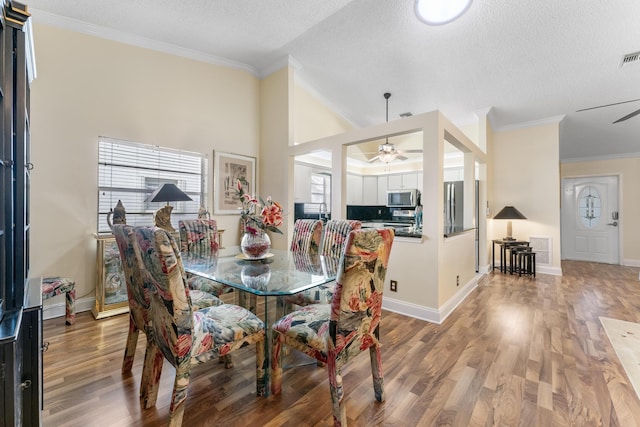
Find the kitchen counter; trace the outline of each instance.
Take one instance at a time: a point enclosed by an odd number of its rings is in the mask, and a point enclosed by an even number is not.
[[[419,238],[422,238],[422,230],[421,228],[417,228],[412,226],[413,227],[395,228],[395,236],[398,237]]]
[[[393,228],[395,232],[395,237],[422,238],[422,229],[417,229],[413,226],[405,222],[391,221],[375,220],[370,221],[366,221],[362,222],[362,228],[374,228],[378,229],[383,228]]]

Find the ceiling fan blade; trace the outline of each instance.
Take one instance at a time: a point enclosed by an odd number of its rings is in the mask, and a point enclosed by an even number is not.
[[[407,150],[401,150],[402,153],[423,153],[423,150],[421,149],[411,149]]]
[[[396,153],[395,158],[395,159],[402,160],[407,160],[408,158],[400,154]]]
[[[379,156],[376,156],[372,158],[367,161],[371,163],[378,160],[379,160]]]
[[[640,109],[637,109],[631,113],[613,122],[613,124],[615,124],[624,121],[637,115],[640,114]]]
[[[595,109],[612,106],[628,103],[639,101],[640,101],[640,99],[632,99],[634,100],[630,100],[614,103],[608,104],[592,107],[582,109],[575,111],[578,112],[586,111],[590,110]]]

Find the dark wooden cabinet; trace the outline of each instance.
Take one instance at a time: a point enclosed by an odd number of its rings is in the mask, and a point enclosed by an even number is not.
[[[30,81],[34,72],[30,35],[29,15],[26,5],[10,0],[0,0],[3,12],[0,17],[0,349],[0,418],[3,426],[37,426],[41,424],[42,399],[42,307],[41,280],[29,278],[29,241],[30,225],[29,200],[30,174],[33,167],[30,158],[30,126],[29,117]]]

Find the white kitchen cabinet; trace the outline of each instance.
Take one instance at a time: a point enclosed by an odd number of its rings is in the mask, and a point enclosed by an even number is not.
[[[358,175],[347,174],[346,178],[347,184],[347,204],[352,205],[363,205],[363,177]]]
[[[443,181],[445,182],[456,181],[460,181],[464,180],[464,170],[465,169],[456,167],[457,168],[448,168],[444,169],[443,176]]]
[[[418,173],[407,173],[403,174],[388,175],[388,190],[407,189],[411,189],[418,188]]]
[[[312,167],[300,164],[295,164],[294,169],[294,174],[295,180],[294,185],[295,203],[311,203],[311,185]]]
[[[387,201],[388,180],[387,176],[378,176],[377,179],[378,193],[378,197],[377,204],[380,205],[386,205]]]
[[[401,175],[402,179],[402,187],[400,188],[407,189],[413,189],[418,188],[418,182],[417,173],[407,173]]]
[[[363,176],[363,205],[378,205],[378,177],[374,176]]]
[[[396,174],[398,175],[389,175],[387,176],[388,182],[388,190],[393,190],[402,189],[402,175]]]

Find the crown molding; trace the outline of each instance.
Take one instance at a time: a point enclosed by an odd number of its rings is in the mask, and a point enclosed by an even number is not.
[[[289,66],[295,71],[302,69],[302,65],[290,55],[286,55],[267,66],[261,69],[258,76],[261,80],[280,70],[284,68]]]
[[[132,34],[107,28],[71,18],[65,17],[36,9],[30,8],[32,14],[32,18],[36,24],[45,24],[84,34],[160,52],[201,62],[228,67],[245,71],[259,78],[259,72],[252,66],[239,62],[170,44],[153,40]]]
[[[492,123],[493,130],[498,132],[502,132],[522,129],[552,124],[557,124],[561,122],[567,115],[559,115],[546,118],[525,122],[511,124],[503,126],[496,126]]]
[[[567,163],[588,162],[595,161],[614,160],[634,158],[640,158],[640,152],[635,152],[633,153],[627,153],[607,155],[586,157],[560,159],[560,163]]]

